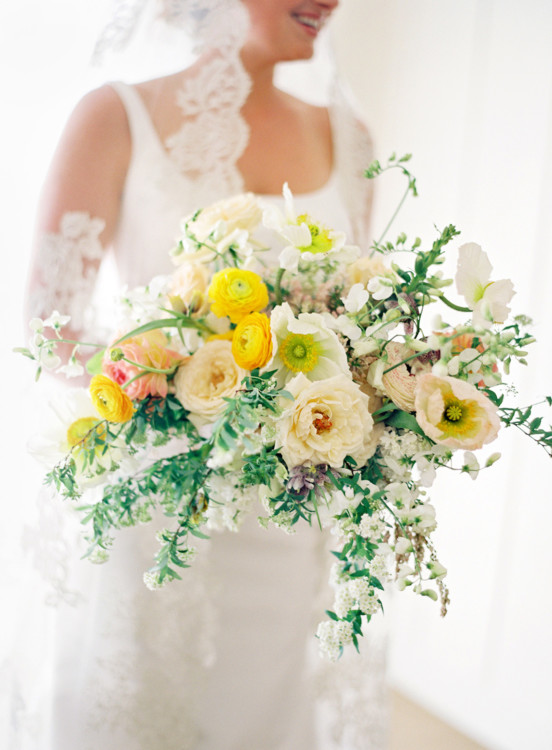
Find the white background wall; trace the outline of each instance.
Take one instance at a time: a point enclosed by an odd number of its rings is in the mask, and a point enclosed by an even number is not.
[[[433,240],[433,224],[456,223],[464,240],[478,241],[492,257],[496,278],[512,277],[516,285],[515,309],[533,315],[539,343],[534,346],[530,371],[518,373],[520,399],[524,404],[551,391],[550,286],[552,279],[552,3],[548,0],[344,0],[336,26],[338,58],[352,84],[375,139],[377,156],[384,160],[391,151],[415,153],[412,165],[422,196],[406,206],[396,228]],[[552,521],[549,459],[531,443],[507,433],[499,440],[504,459],[473,483],[466,477],[444,477],[433,489],[440,525],[436,536],[441,558],[450,571],[451,611],[445,620],[439,619],[437,606],[407,593],[395,596],[391,671],[394,684],[489,747],[498,750],[544,750],[552,747],[550,710],[552,663],[549,555]],[[88,59],[103,8],[86,0],[33,0],[0,8],[1,88],[2,92],[0,200],[5,271],[2,277],[3,362],[2,444],[4,539],[0,549],[6,599],[10,605],[20,592],[16,528],[28,509],[30,489],[41,473],[22,461],[29,419],[22,420],[33,370],[8,353],[24,339],[20,308],[37,194],[62,124],[78,96],[99,78],[88,70]],[[374,229],[381,228],[402,187],[391,179],[380,182]],[[3,618],[0,635],[9,638],[9,624]]]
[[[462,230],[461,241],[478,241],[491,257],[497,278],[512,277],[517,291],[513,309],[533,316],[538,343],[532,348],[530,370],[516,373],[521,404],[551,392],[552,172],[552,2],[542,0],[344,0],[337,29],[338,59],[346,70],[375,138],[377,157],[383,160],[393,151],[414,153],[412,164],[421,196],[408,204],[396,227],[432,240],[432,226],[453,223]],[[544,750],[552,747],[552,616],[549,557],[552,515],[550,458],[516,434],[505,434],[500,441],[503,459],[474,483],[467,477],[442,477],[432,491],[440,523],[435,537],[442,561],[448,568],[452,602],[449,615],[441,621],[434,603],[407,594],[395,597],[391,673],[392,683],[490,748],[498,750]],[[374,229],[382,228],[401,187],[391,181],[380,183]]]

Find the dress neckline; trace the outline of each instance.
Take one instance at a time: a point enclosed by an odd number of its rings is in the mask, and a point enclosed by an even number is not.
[[[152,118],[137,88],[131,84],[120,81],[116,81],[110,84],[125,105],[125,101],[120,94],[120,87],[132,96],[136,106],[140,113],[144,124],[149,132],[152,141],[162,157],[175,173],[185,180],[186,176],[179,168],[164,145],[162,140],[154,125]],[[335,157],[329,177],[323,185],[313,190],[304,192],[293,192],[293,196],[301,200],[320,196],[333,188],[337,177]],[[283,200],[283,193],[255,193],[260,199],[273,200]],[[245,190],[245,181],[242,173],[238,171],[242,184],[244,192],[254,192]],[[135,153],[133,148],[131,159],[135,159]]]

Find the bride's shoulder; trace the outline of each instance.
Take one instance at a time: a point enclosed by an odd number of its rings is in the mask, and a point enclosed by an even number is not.
[[[113,87],[109,84],[105,84],[100,87],[90,91],[83,96],[74,108],[71,118],[76,124],[81,123],[89,132],[93,132],[97,129],[105,132],[105,128],[109,128],[109,133],[113,135],[119,130],[121,137],[128,133],[125,109],[121,100]]]
[[[115,170],[119,164],[122,171],[127,163],[130,151],[130,133],[125,109],[119,97],[113,88],[106,84],[87,93],[79,100],[70,115],[61,136],[58,146],[57,153],[67,159],[84,164],[97,159],[100,154]]]

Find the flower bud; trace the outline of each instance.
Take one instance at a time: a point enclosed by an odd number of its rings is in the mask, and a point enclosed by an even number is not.
[[[116,362],[117,362],[123,359],[124,355],[123,351],[121,348],[117,347],[116,348],[112,348],[110,351],[110,357],[111,361]]]

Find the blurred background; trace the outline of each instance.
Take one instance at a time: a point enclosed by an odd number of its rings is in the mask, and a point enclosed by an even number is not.
[[[421,196],[407,203],[390,236],[402,231],[431,243],[437,228],[453,222],[462,232],[461,241],[477,241],[490,256],[496,278],[512,278],[517,292],[512,309],[532,316],[537,343],[531,349],[529,369],[515,371],[520,406],[551,393],[552,243],[552,2],[541,0],[343,0],[332,30],[336,60],[373,135],[376,155],[383,163],[391,153],[413,152],[412,166]],[[392,609],[391,683],[399,692],[490,750],[549,750],[552,746],[552,611],[549,564],[552,526],[551,463],[543,451],[510,428],[493,445],[504,457],[478,478],[441,476],[431,492],[440,525],[435,535],[441,561],[448,569],[452,602],[447,618],[440,619],[437,604],[407,593],[395,597]],[[2,412],[3,530],[0,548],[5,603],[9,611],[23,594],[25,578],[19,568],[19,529],[42,471],[23,458],[29,430],[28,394],[32,388],[33,367],[9,353],[25,339],[21,307],[36,202],[44,175],[66,118],[81,94],[105,79],[106,73],[89,67],[91,50],[109,8],[108,0],[51,0],[3,4],[0,10],[0,67],[2,98],[0,192],[2,248],[6,266],[2,275],[3,385]],[[385,176],[378,182],[373,234],[381,231],[404,189],[401,182]],[[1,618],[0,637],[8,644],[15,624],[8,618]],[[136,80],[141,73],[122,69],[116,75]],[[453,251],[447,271],[454,271]]]

